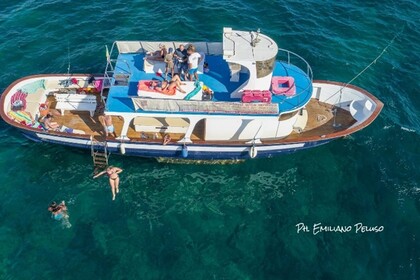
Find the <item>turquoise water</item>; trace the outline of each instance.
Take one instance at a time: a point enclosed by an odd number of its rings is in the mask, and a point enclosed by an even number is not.
[[[347,82],[378,55],[396,33],[403,31],[382,57],[354,83],[374,94],[386,104],[379,118],[367,128],[349,137],[318,148],[272,159],[252,160],[236,165],[182,165],[162,164],[146,159],[111,156],[111,163],[123,168],[121,192],[113,203],[106,178],[91,180],[92,165],[89,152],[65,147],[32,143],[0,120],[0,166],[3,176],[0,198],[0,279],[355,279],[420,279],[420,201],[419,170],[420,158],[419,81],[420,5],[415,1],[354,1],[345,4],[334,1],[203,1],[174,3],[165,1],[21,1],[3,0],[0,4],[0,90],[18,78],[29,74],[66,72],[69,56],[72,72],[101,73],[105,67],[104,45],[117,40],[220,40],[223,25],[245,30],[258,28],[278,42],[279,46],[300,54],[311,64],[315,78]],[[67,200],[72,227],[68,228],[50,218],[46,207],[51,200]],[[326,232],[313,234],[313,224],[353,226],[349,233]],[[355,223],[385,228],[382,232],[355,232]],[[310,232],[296,232],[298,223],[306,223]]]

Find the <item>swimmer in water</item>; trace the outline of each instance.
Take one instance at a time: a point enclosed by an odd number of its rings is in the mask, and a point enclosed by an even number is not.
[[[59,204],[58,204],[55,202],[53,202],[49,205],[48,210],[52,213],[52,217],[56,220],[61,220],[67,218],[68,218],[67,208],[64,201],[63,201]]]
[[[123,171],[123,170],[117,167],[109,166],[107,169],[93,176],[93,178],[96,178],[106,173],[109,178],[109,181],[112,193],[112,200],[115,200],[116,193],[119,193],[119,175],[117,175]]]

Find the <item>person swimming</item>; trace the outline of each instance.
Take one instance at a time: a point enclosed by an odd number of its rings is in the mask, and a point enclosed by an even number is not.
[[[67,207],[65,204],[65,202],[63,201],[59,204],[58,204],[54,201],[49,205],[48,209],[52,214],[52,218],[58,221],[63,220],[61,219],[66,219],[68,218]]]

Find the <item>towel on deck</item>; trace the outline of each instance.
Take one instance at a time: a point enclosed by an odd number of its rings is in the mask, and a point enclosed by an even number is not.
[[[182,81],[181,88],[187,93],[183,93],[178,90],[174,89],[174,94],[165,94],[165,96],[161,95],[163,93],[154,90],[153,87],[149,88],[155,83],[159,82],[155,80],[143,80],[139,81],[138,88],[138,93],[137,91],[138,96],[143,97],[153,98],[160,99],[164,98],[165,99],[183,99],[190,93],[196,89],[195,82],[191,81]],[[191,97],[191,100],[202,100],[202,91],[201,86],[195,95]]]
[[[8,116],[17,122],[21,124],[35,128],[39,128],[41,129],[42,127],[39,122],[33,120],[28,112],[22,111],[9,111],[8,114]]]
[[[156,87],[159,86],[160,82],[152,80],[143,80],[138,82],[138,90],[144,91],[153,92],[159,93],[167,95],[175,95],[176,91],[176,87],[171,90],[166,90],[168,89],[162,90],[156,90]]]

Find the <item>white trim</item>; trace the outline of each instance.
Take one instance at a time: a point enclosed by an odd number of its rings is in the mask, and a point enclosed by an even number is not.
[[[189,151],[205,152],[240,152],[247,151],[250,146],[246,145],[237,147],[219,146],[200,146],[192,144],[187,146]],[[175,145],[148,144],[134,143],[130,143],[124,142],[125,148],[140,150],[152,150],[173,151],[182,149],[182,144],[174,146]],[[79,139],[43,134],[37,133],[37,136],[42,139],[49,140],[60,141],[66,143],[70,143],[84,145],[88,146],[91,145],[91,141],[87,139]],[[299,148],[303,147],[305,143],[296,143],[294,144],[271,145],[269,146],[255,146],[260,151],[272,151]],[[122,144],[120,143],[112,142],[108,142],[108,147],[117,148]]]

